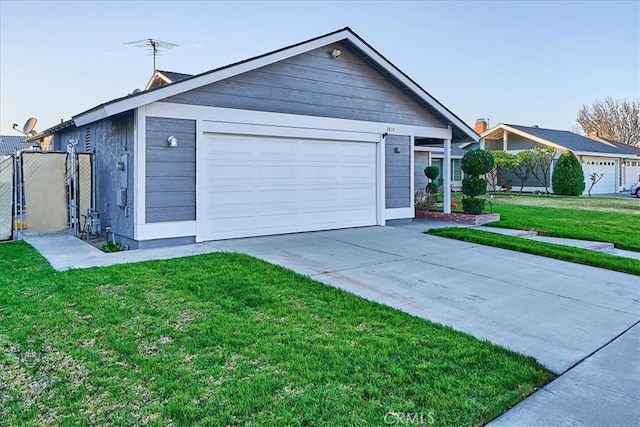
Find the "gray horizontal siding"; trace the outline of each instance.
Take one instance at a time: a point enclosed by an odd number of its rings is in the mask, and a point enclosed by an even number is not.
[[[146,199],[145,214],[147,223],[173,221],[195,220],[196,201],[195,182],[195,168],[196,164],[195,143],[195,121],[189,120],[147,117],[146,122]],[[167,146],[167,140],[170,135],[178,139],[178,147],[172,148]]]
[[[531,149],[535,147],[546,148],[546,145],[531,140],[522,136],[510,133],[508,135],[507,146],[507,150],[524,150]]]
[[[415,190],[421,189],[425,189],[428,181],[424,173],[424,169],[429,166],[428,161],[429,157],[427,152],[415,152],[414,157],[414,186]]]
[[[447,126],[387,78],[342,44],[335,44],[296,56],[204,87],[167,98],[169,102],[306,115],[424,126],[445,127]],[[333,59],[329,54],[335,47],[343,52],[339,58]]]
[[[402,208],[411,206],[410,159],[410,150],[411,140],[409,136],[389,135],[385,139],[385,204],[386,208]],[[400,149],[400,153],[395,152],[396,147]]]

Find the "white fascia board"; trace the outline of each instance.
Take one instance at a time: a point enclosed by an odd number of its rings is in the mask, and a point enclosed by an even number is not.
[[[394,66],[382,56],[373,50],[359,39],[347,33],[347,39],[388,72],[395,78],[410,89],[446,118],[450,120],[452,124],[464,131],[469,137],[475,141],[479,141],[479,136],[465,123],[454,115],[443,106],[423,89],[402,73]]]
[[[196,221],[176,221],[174,222],[163,222],[155,223],[139,224],[137,228],[137,234],[136,239],[140,241],[167,238],[185,237],[196,236]]]
[[[81,125],[106,117],[126,111],[169,97],[192,90],[259,68],[269,65],[329,44],[349,38],[350,33],[344,30],[309,42],[278,51],[266,56],[261,57],[200,76],[183,81],[129,98],[105,106],[96,112],[92,111],[73,118]]]
[[[610,158],[621,159],[619,158],[626,159],[640,159],[640,156],[636,156],[630,155],[632,156],[621,154],[617,154],[601,153],[581,151],[575,151],[574,153],[576,156],[581,155],[579,156],[592,157],[599,157]]]
[[[74,124],[78,127],[88,124],[107,117],[110,115],[107,111],[105,106],[102,107],[84,114],[78,116],[73,118]]]
[[[158,102],[146,106],[146,115],[155,117],[202,120],[206,129],[209,123],[230,123],[286,127],[298,129],[310,129],[344,131],[368,133],[374,132],[380,135],[384,133],[443,139],[451,138],[451,130],[444,128],[425,127],[390,123],[374,122],[301,115],[203,106]]]

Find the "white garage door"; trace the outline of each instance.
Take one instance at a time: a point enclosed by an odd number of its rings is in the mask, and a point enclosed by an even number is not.
[[[205,134],[198,149],[198,168],[203,168],[198,184],[198,233],[201,240],[211,240],[372,225],[376,225],[376,143],[370,143],[220,134]]]
[[[585,179],[585,195],[591,184],[590,174],[594,172],[600,174],[604,173],[604,175],[600,181],[595,185],[591,191],[591,194],[598,194],[613,193],[618,191],[616,176],[617,163],[612,159],[583,157],[584,164],[582,165]]]
[[[625,189],[629,189],[632,185],[640,181],[640,161],[630,160],[625,160],[624,173],[624,180],[623,184]]]

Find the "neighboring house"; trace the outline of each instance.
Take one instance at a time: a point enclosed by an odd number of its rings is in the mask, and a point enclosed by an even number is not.
[[[478,140],[478,134],[351,30],[345,28],[286,48],[110,101],[72,117],[72,124],[50,128],[32,139],[54,134],[54,148],[64,150],[70,138],[78,141],[77,150],[95,151],[96,185],[96,210],[101,212],[102,226],[109,226],[117,241],[132,248],[152,247],[230,238],[385,224],[389,220],[414,217],[414,172],[416,159],[424,159],[421,146],[441,146],[441,157],[449,157],[449,146]]]
[[[556,160],[564,150],[571,150],[581,162],[585,178],[585,195],[591,184],[590,175],[593,173],[604,174],[602,178],[591,190],[591,194],[600,194],[613,193],[626,190],[637,181],[640,174],[640,149],[616,142],[582,136],[568,131],[541,128],[536,126],[524,126],[508,124],[500,124],[481,133],[481,145],[488,150],[501,150],[513,153],[538,147],[542,148],[553,147],[556,151]],[[532,176],[525,183],[525,191],[541,190],[542,185]],[[510,180],[514,189],[519,187],[519,179],[512,174],[500,173],[499,180],[504,181]]]
[[[0,135],[0,156],[10,155],[14,155],[19,152],[25,150],[30,150],[38,148],[38,144],[33,142],[27,142],[27,138],[24,136],[10,136]]]
[[[144,90],[154,89],[155,88],[183,80],[187,78],[192,77],[192,75],[188,74],[174,72],[168,71],[156,70],[147,84]]]

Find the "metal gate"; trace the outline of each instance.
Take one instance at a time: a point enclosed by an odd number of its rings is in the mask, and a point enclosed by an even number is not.
[[[45,233],[53,233],[67,231],[79,235],[91,225],[94,204],[93,153],[76,153],[71,149],[69,152],[46,152],[24,151],[18,155],[14,172],[15,192],[13,207],[13,220],[14,238],[19,238],[22,232]]]

